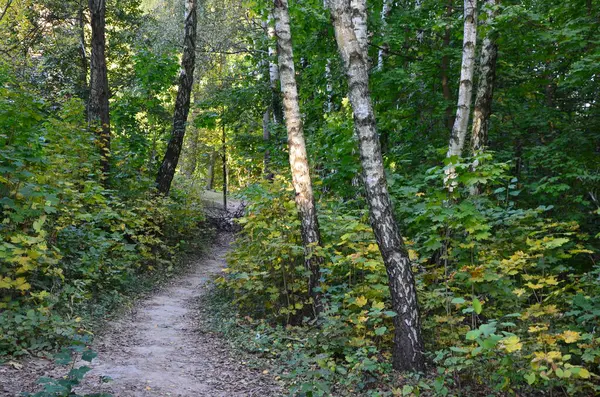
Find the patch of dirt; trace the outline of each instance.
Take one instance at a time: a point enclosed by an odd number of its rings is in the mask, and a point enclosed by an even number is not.
[[[228,349],[226,343],[217,336],[200,332],[198,325],[200,313],[198,305],[199,298],[210,290],[208,283],[214,274],[219,274],[226,265],[225,255],[229,249],[231,236],[223,234],[215,243],[210,251],[185,275],[173,280],[171,284],[148,299],[139,303],[129,315],[109,325],[104,333],[96,337],[94,348],[99,355],[91,364],[92,369],[79,389],[79,393],[106,392],[116,397],[127,396],[217,397],[222,396],[280,396],[285,394],[273,377],[245,366],[239,357]],[[10,366],[0,367],[0,396],[18,396],[21,390],[31,391],[32,384],[38,376],[55,376],[65,372],[48,361],[33,360],[20,369]],[[112,381],[102,382],[103,377],[111,377]]]

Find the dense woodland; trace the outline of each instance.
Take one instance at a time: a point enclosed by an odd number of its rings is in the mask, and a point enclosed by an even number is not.
[[[1,0],[0,17],[0,356],[16,359],[55,350],[97,327],[98,320],[120,305],[137,286],[175,272],[183,256],[205,244],[209,229],[202,207],[202,191],[215,190],[244,201],[246,207],[226,273],[216,281],[214,309],[247,351],[277,363],[292,395],[316,396],[465,395],[600,395],[600,3],[595,0],[88,0]]]

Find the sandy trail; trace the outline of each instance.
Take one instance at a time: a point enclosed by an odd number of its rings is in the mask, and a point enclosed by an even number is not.
[[[104,333],[96,337],[94,347],[99,356],[91,363],[92,370],[86,377],[78,392],[82,394],[103,392],[110,393],[115,397],[142,396],[218,397],[223,396],[280,396],[284,394],[271,376],[249,368],[243,365],[240,357],[235,358],[234,353],[228,350],[226,343],[214,335],[201,333],[199,329],[200,315],[199,298],[211,290],[208,283],[213,275],[220,273],[226,265],[224,257],[229,249],[231,235],[221,235],[207,254],[197,261],[189,272],[175,279],[167,286],[145,301],[139,302],[130,314],[110,324]],[[56,375],[58,368],[38,367],[31,363],[20,370],[13,372],[13,376],[23,375],[23,371],[35,371],[37,375]],[[14,384],[12,390],[0,387],[0,396],[18,396]],[[102,383],[102,377],[111,377],[112,381]]]
[[[208,291],[207,283],[214,274],[218,274],[226,266],[224,257],[229,248],[229,237],[221,236],[209,253],[196,264],[190,273],[173,282],[171,286],[139,305],[130,318],[124,318],[112,326],[110,332],[99,338],[95,345],[98,356],[92,364],[93,369],[85,379],[83,390],[87,389],[111,393],[116,396],[276,396],[281,394],[274,381],[258,372],[245,367],[239,361],[234,359],[222,341],[209,334],[201,334],[198,330],[198,302],[200,297]],[[108,383],[101,383],[101,376],[108,376],[114,380]]]

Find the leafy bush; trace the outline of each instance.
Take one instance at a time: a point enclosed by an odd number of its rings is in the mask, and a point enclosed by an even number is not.
[[[397,201],[397,210],[410,237],[407,242],[417,279],[423,330],[431,361],[439,372],[405,380],[405,393],[471,393],[475,391],[531,393],[552,388],[572,394],[592,394],[599,391],[600,339],[594,330],[598,320],[598,278],[600,270],[589,258],[588,236],[580,231],[577,223],[551,220],[552,208],[518,209],[514,200],[520,194],[517,181],[508,175],[506,164],[495,164],[488,153],[474,172],[468,162],[458,166],[460,177],[451,196],[443,189],[444,168],[433,168],[422,182],[407,182],[394,175],[391,189]],[[390,348],[393,334],[386,273],[365,212],[360,202],[322,201],[318,213],[323,238],[321,287],[327,308],[318,320],[295,328],[296,318],[308,300],[299,226],[291,188],[281,178],[272,183],[256,184],[245,193],[250,204],[234,252],[230,255],[228,275],[218,281],[231,295],[246,319],[239,322],[256,327],[257,339],[251,343],[258,352],[273,352],[290,365],[293,392],[315,395],[363,393],[377,395],[393,392],[381,380],[390,379]],[[471,195],[473,185],[481,186],[484,194]]]
[[[202,219],[198,198],[184,200],[182,193],[171,199],[159,197],[151,191],[140,190],[123,195],[101,184],[98,177],[99,162],[94,135],[89,131],[83,118],[84,110],[80,101],[68,98],[53,106],[58,108],[53,117],[48,115],[49,105],[36,99],[28,90],[13,83],[9,73],[2,75],[5,82],[0,88],[0,216],[0,355],[10,354],[19,355],[52,348],[73,336],[94,311],[118,302],[120,296],[141,276],[171,271],[175,253],[186,247],[181,243],[196,232]]]

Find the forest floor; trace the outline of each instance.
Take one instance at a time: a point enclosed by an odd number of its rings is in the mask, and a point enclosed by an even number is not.
[[[248,367],[239,353],[231,351],[226,342],[217,335],[200,331],[205,320],[200,309],[200,299],[211,291],[211,279],[226,267],[225,256],[229,249],[232,238],[232,234],[219,234],[208,252],[195,262],[188,272],[177,277],[152,296],[136,304],[128,314],[109,324],[95,339],[93,349],[99,354],[89,366],[93,369],[88,373],[79,389],[79,393],[106,392],[116,397],[125,396],[177,396],[181,397],[220,396],[279,396],[284,394],[273,376]],[[60,377],[68,371],[49,360],[36,359],[23,362],[17,365],[0,367],[0,396],[18,396],[21,391],[34,391],[36,379],[41,376]],[[113,379],[103,383],[107,376]]]

